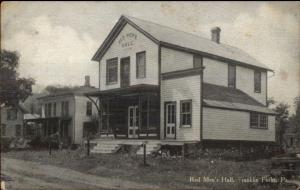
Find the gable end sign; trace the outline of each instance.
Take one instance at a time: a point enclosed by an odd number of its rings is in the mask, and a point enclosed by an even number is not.
[[[134,33],[129,33],[122,35],[118,41],[119,44],[124,48],[129,47],[134,45],[137,38],[137,35]]]

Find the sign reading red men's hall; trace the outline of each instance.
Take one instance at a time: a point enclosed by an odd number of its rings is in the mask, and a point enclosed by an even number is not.
[[[137,35],[133,33],[128,33],[123,35],[119,38],[118,43],[124,48],[129,47],[134,45],[137,38]]]

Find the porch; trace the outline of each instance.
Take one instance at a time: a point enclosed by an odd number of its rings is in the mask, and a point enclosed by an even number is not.
[[[48,118],[43,118],[25,119],[24,122],[24,136],[32,138],[37,136],[44,140],[54,134],[58,134],[60,138],[61,141],[65,144],[70,144],[71,142],[71,137],[69,133],[71,126],[71,121],[72,121],[71,117],[46,117]]]
[[[135,86],[95,92],[85,94],[95,105],[98,110],[98,137],[103,138],[128,139],[159,139],[160,135],[160,110],[159,87],[156,85],[135,85]]]

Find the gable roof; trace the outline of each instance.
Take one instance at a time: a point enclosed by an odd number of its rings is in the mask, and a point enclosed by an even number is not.
[[[203,83],[203,92],[204,106],[208,106],[215,107],[232,109],[239,110],[253,111],[266,113],[271,114],[276,114],[273,110],[269,109],[265,106],[244,92],[238,89],[225,87],[207,83]]]
[[[242,50],[235,47],[220,43],[220,44],[212,41],[208,39],[193,34],[178,30],[165,26],[148,21],[128,16],[122,15],[119,20],[102,44],[93,57],[92,60],[96,61],[100,60],[112,42],[118,35],[124,26],[128,23],[146,36],[154,42],[160,44],[164,46],[175,47],[183,50],[201,54],[204,56],[216,59],[233,62],[240,64],[249,66],[253,66],[259,68],[272,71],[272,70]]]

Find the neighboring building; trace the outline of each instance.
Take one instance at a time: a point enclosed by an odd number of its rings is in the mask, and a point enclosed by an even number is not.
[[[97,98],[103,103],[99,106],[102,111],[100,129],[102,136],[114,136],[115,138],[152,139],[192,142],[197,142],[209,140],[225,140],[275,142],[275,112],[267,108],[267,86],[268,72],[272,70],[238,48],[220,43],[220,28],[212,28],[212,40],[205,39],[196,35],[187,33],[147,21],[122,15],[92,59],[99,63],[99,91],[85,94],[89,97]]]
[[[24,114],[28,113],[27,112],[23,106],[19,104],[20,105],[12,106],[6,106],[1,108],[1,137],[23,137],[23,120]]]
[[[94,114],[97,114],[97,110],[91,102],[91,100],[84,96],[84,93],[96,91],[97,89],[90,86],[90,79],[87,75],[86,78],[85,85],[78,88],[74,88],[73,90],[49,94],[45,96],[39,97],[39,104],[41,107],[41,118],[33,118],[25,120],[27,125],[34,123],[39,126],[39,132],[35,132],[34,134],[38,134],[43,137],[47,137],[55,133],[59,133],[64,143],[69,144],[80,144],[82,143],[84,123],[90,121],[90,117]]]

